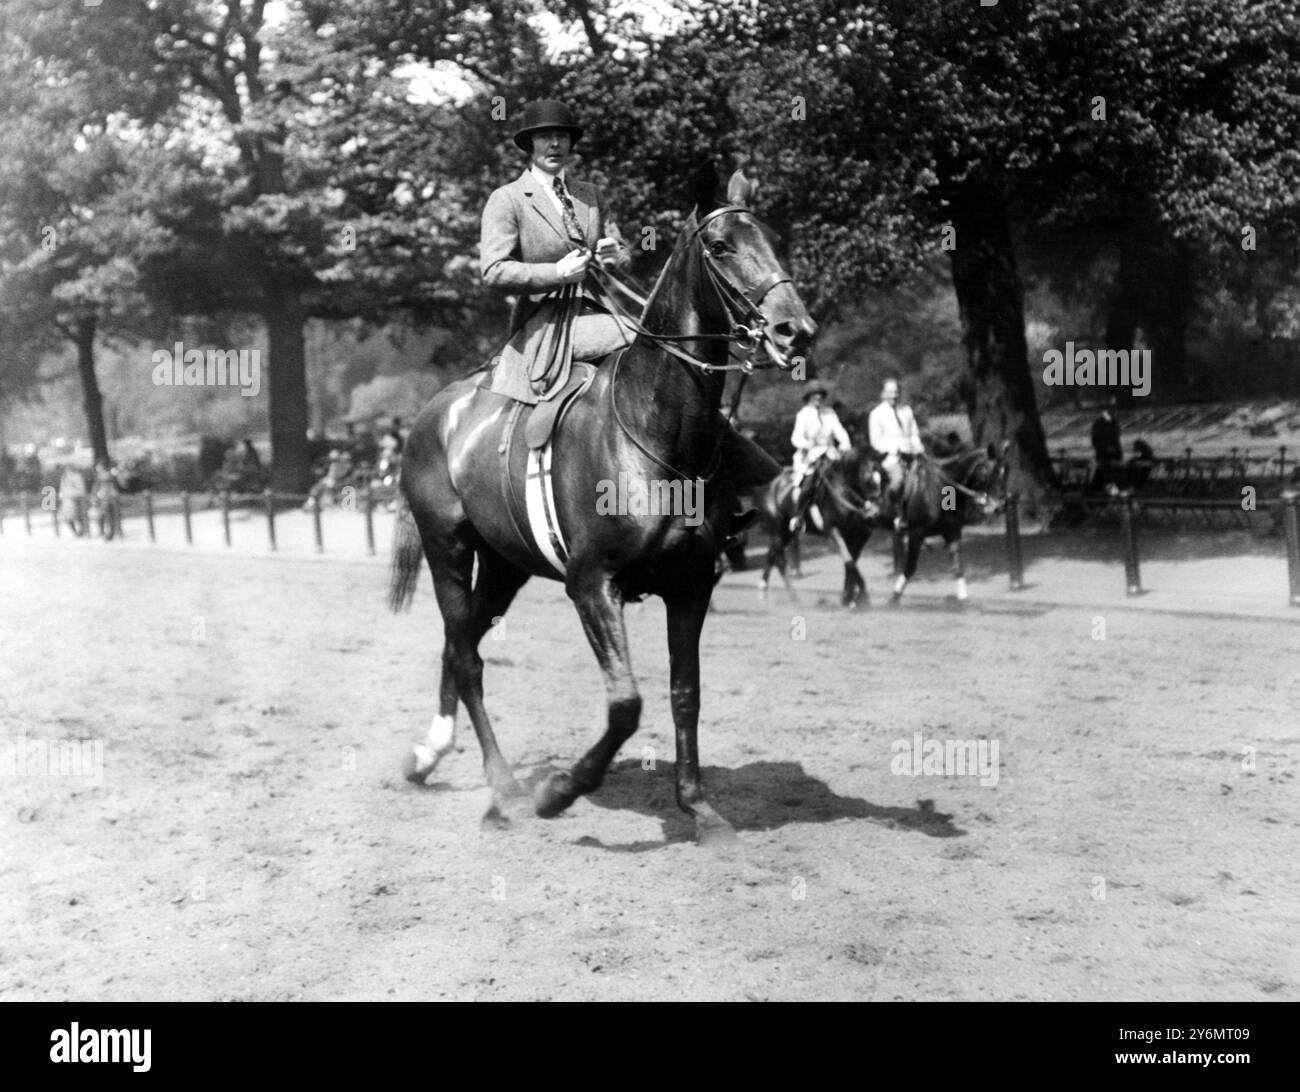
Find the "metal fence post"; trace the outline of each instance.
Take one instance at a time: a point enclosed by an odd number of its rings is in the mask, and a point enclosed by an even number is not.
[[[323,553],[323,540],[321,506],[320,496],[317,495],[311,498],[311,505],[313,518],[316,552]]]
[[[374,535],[373,514],[373,498],[371,489],[368,484],[364,490],[364,507],[367,549],[368,555],[374,556],[376,552]]]
[[[270,549],[274,553],[277,549],[274,509],[274,497],[271,489],[267,488],[264,492],[264,496]]]
[[[61,530],[59,520],[59,503],[57,499],[52,510],[54,531],[56,539],[61,538]]]
[[[1127,594],[1131,596],[1142,594],[1140,575],[1138,544],[1138,506],[1132,491],[1125,493],[1123,498],[1122,517],[1125,542],[1125,562]]]
[[[182,491],[181,495],[182,513],[183,511],[185,533],[187,545],[193,545],[193,538],[191,518],[191,501],[190,494],[186,491]]]
[[[147,489],[143,492],[145,507],[145,511],[149,541],[156,542],[156,532],[154,518],[154,510],[153,499],[151,490]]]
[[[1010,587],[1014,591],[1023,589],[1024,585],[1022,546],[1020,536],[1019,504],[1020,498],[1018,493],[1011,493],[1006,497],[1005,518],[1005,528]]]
[[[226,490],[222,490],[221,495],[221,505],[223,525],[224,538],[226,546],[231,546],[230,514],[230,493]]]
[[[30,538],[32,531],[30,509],[30,501],[27,491],[23,490],[20,495],[21,504],[24,521],[27,533]]]
[[[1300,493],[1288,489],[1282,495],[1284,524],[1287,550],[1291,606],[1300,606]]]

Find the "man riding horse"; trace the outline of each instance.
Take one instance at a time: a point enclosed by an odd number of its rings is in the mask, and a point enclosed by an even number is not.
[[[568,380],[573,361],[595,362],[630,345],[635,333],[632,321],[614,304],[592,272],[592,257],[603,271],[623,271],[630,263],[629,252],[598,187],[568,176],[567,165],[583,130],[568,106],[552,99],[528,103],[513,141],[531,160],[516,180],[492,192],[482,215],[480,257],[485,286],[517,297],[511,318],[510,339],[493,365],[490,390],[532,405],[560,391]],[[738,493],[762,485],[777,475],[780,469],[771,456],[727,424],[721,442],[723,470]],[[732,522],[731,537],[738,536],[757,514],[751,509]]]
[[[894,514],[895,530],[905,530],[902,508],[902,493],[907,470],[913,459],[926,453],[910,406],[900,403],[900,386],[897,378],[889,377],[883,384],[880,402],[871,412],[867,421],[870,447],[882,457],[881,466],[888,480],[884,499],[888,506],[887,511]]]

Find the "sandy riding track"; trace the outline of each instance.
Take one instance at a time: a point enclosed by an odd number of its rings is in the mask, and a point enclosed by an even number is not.
[[[0,554],[0,738],[102,740],[103,779],[0,774],[0,997],[35,999],[747,999],[1294,999],[1300,995],[1298,755],[1296,625],[1107,611],[1105,640],[1094,639],[1096,609],[973,603],[961,613],[925,601],[848,615],[828,605],[759,604],[747,576],[724,583],[705,633],[701,752],[712,802],[741,832],[730,857],[697,849],[674,802],[662,607],[652,601],[628,614],[646,718],[601,792],[558,819],[496,832],[479,828],[488,795],[470,732],[425,790],[400,780],[400,757],[434,711],[441,626],[426,575],[410,617],[386,614],[382,565],[212,556],[68,542]],[[574,615],[557,584],[531,583],[486,651],[488,697],[506,753],[523,771],[575,759],[594,739],[603,720],[603,687]],[[924,738],[997,740],[1001,759],[996,787],[969,776],[901,776],[891,772],[892,742]]]

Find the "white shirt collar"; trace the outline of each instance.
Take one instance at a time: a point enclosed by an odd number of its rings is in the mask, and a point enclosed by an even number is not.
[[[565,180],[565,169],[562,168],[558,175],[553,176],[541,170],[534,165],[530,165],[529,170],[531,174],[538,183],[546,189],[553,191],[554,185],[553,178],[558,177],[563,181],[567,190],[567,180]]]

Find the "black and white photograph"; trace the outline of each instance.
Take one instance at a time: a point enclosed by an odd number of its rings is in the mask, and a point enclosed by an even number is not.
[[[1081,1043],[1108,1067],[1252,1068],[1252,1013],[1300,998],[1300,11],[1279,0],[0,0],[0,1001],[75,1003],[482,1001],[1143,1003]],[[51,1010],[36,1056],[149,1072],[151,1039]],[[146,1029],[148,1008],[123,1008],[111,1027]]]

